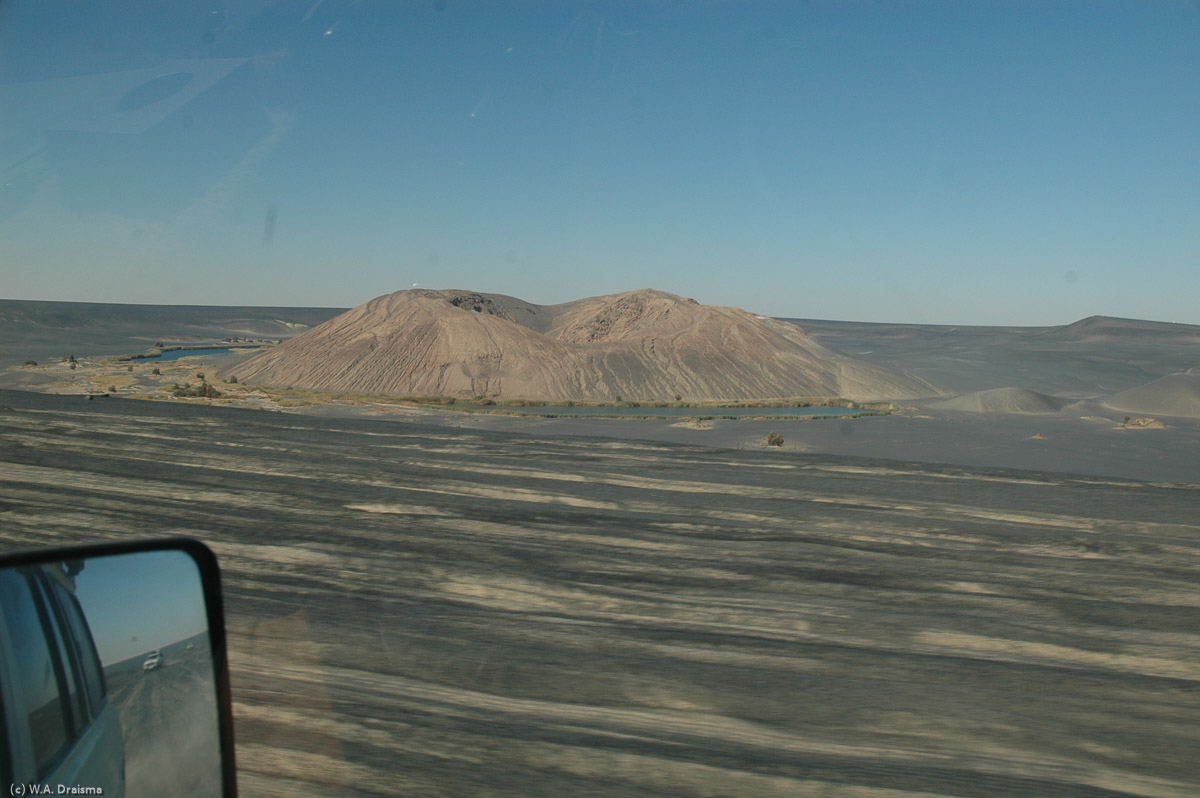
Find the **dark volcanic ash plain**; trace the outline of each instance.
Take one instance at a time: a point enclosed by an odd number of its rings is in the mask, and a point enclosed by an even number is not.
[[[271,400],[251,383],[227,384],[251,361],[293,352],[306,332],[342,313],[336,309],[118,305],[0,300],[0,381],[0,387],[60,393],[101,392],[168,399],[173,381],[193,382],[199,372],[218,382],[223,395],[215,403],[276,409],[322,416],[369,418],[556,436],[601,436],[740,449],[760,447],[770,432],[782,436],[785,449],[922,462],[1088,474],[1160,482],[1200,482],[1200,326],[1097,316],[1059,327],[967,327],[797,320],[818,350],[861,390],[872,367],[910,375],[935,390],[927,399],[904,400],[894,415],[848,421],[736,420],[680,428],[673,420],[545,419],[408,409],[366,401],[307,402],[280,388]],[[227,345],[223,340],[292,340],[254,359],[258,344],[229,355],[195,355],[162,367],[162,376],[153,376],[154,361],[115,362],[101,356],[143,352],[158,340],[169,346]],[[719,313],[661,293],[642,291],[624,297],[646,310]],[[499,310],[534,327],[550,329],[553,320],[537,319],[537,308],[499,295],[478,295],[480,301],[500,301]],[[442,302],[441,313],[471,328],[503,318]],[[600,297],[556,307],[570,311],[611,309],[613,297]],[[68,370],[67,354],[83,357],[79,371]],[[896,385],[892,381],[871,379],[873,391]],[[359,308],[364,312],[394,297],[383,297]],[[607,327],[614,336],[631,327]],[[365,342],[376,333],[359,330]],[[433,297],[462,292],[425,292]],[[886,390],[875,398],[896,398]],[[22,366],[30,358],[41,366]],[[340,316],[353,322],[356,312]]]
[[[241,790],[245,795],[610,796],[1195,796],[1200,789],[1200,529],[1197,487],[1037,472],[927,465],[786,451],[772,452],[306,417],[246,410],[0,391],[0,527],[8,548],[175,534],[199,537],[217,552],[225,579]]]

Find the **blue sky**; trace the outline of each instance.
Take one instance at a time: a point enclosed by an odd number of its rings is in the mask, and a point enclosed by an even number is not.
[[[545,304],[648,286],[775,316],[962,324],[1062,324],[1096,313],[1200,324],[1200,21],[1195,2],[515,2],[245,2],[230,9],[199,2],[95,4],[47,0],[0,5],[0,297],[158,303],[349,306],[413,285],[501,292]]]
[[[154,551],[87,559],[84,568],[76,577],[76,595],[86,616],[102,662],[105,666],[164,647],[208,630],[204,595],[198,567],[189,555],[180,551]]]

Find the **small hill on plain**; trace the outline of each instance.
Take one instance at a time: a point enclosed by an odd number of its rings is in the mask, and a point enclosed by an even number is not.
[[[1013,387],[1001,388],[974,392],[931,404],[930,406],[940,409],[986,414],[1047,414],[1056,413],[1071,402],[1060,398],[1025,389]]]
[[[1200,326],[1177,323],[1102,316],[1091,316],[1063,326],[1050,329],[1039,334],[1040,339],[1066,343],[1094,343],[1098,342],[1121,343],[1132,341],[1162,340],[1177,343],[1183,341],[1200,344]]]
[[[1200,419],[1200,374],[1188,372],[1172,374],[1142,386],[1115,394],[1102,401],[1104,405],[1113,409],[1132,413],[1179,416]]]
[[[853,358],[821,344],[796,325],[729,307],[701,305],[693,300],[648,289],[543,306],[504,295],[455,290],[436,291],[416,289],[378,297],[233,368],[228,373],[244,383],[358,393],[562,400],[673,400],[677,395],[689,401],[838,396],[856,400],[914,398],[941,394],[934,386],[913,376]]]

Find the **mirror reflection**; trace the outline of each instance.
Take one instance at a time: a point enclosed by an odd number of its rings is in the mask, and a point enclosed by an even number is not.
[[[138,796],[164,795],[220,796],[221,768],[216,684],[202,580],[196,562],[184,551],[166,550],[58,561],[0,569],[0,703],[4,709],[2,775],[12,794]]]

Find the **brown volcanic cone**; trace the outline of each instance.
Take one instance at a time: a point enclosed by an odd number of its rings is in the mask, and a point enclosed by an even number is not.
[[[671,400],[677,394],[688,400],[753,399],[810,396],[840,396],[853,399],[896,399],[939,394],[925,381],[862,362],[820,345],[797,326],[729,307],[707,306],[665,292],[643,290],[542,307],[509,296],[458,291],[409,290],[378,297],[228,371],[245,383],[363,393],[553,399],[614,399]]]

